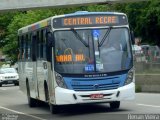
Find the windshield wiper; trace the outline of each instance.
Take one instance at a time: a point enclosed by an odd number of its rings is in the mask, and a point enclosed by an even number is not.
[[[79,40],[87,47],[89,47],[89,46],[82,38],[77,32],[76,30],[72,28],[71,30],[78,39]]]
[[[99,44],[98,47],[101,47],[103,44],[105,40],[108,36],[112,28],[113,27],[109,27],[107,31]]]

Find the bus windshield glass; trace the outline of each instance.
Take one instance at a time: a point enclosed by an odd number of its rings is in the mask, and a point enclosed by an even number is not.
[[[129,69],[131,68],[133,64],[131,52],[130,40],[128,28],[97,28],[95,29],[86,29],[62,30],[58,30],[54,32],[55,46],[55,71],[59,72],[60,73],[76,74],[97,73],[103,73],[119,71]]]

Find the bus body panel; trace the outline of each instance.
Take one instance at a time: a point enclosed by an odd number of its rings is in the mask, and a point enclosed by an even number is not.
[[[47,78],[48,74],[47,66],[46,63],[47,65],[46,61],[41,60],[37,60],[36,66],[37,64],[36,69],[37,79],[37,83],[38,85],[37,86],[39,98],[40,100],[45,101],[45,93],[44,84],[46,80],[47,82],[48,76]]]
[[[56,101],[56,105],[60,105],[73,104],[92,103],[109,102],[117,101],[128,100],[133,100],[135,97],[135,85],[136,84],[132,83],[131,84],[124,86],[114,90],[95,91],[78,92],[76,92],[73,90],[69,90],[58,87],[55,88],[55,95]],[[102,99],[91,99],[90,96],[91,95],[93,94],[101,94],[105,95],[110,94],[112,95],[106,96]],[[118,91],[120,92],[118,97],[116,97]],[[77,99],[75,99],[73,95],[74,95],[74,93]],[[82,96],[86,96],[87,97],[82,97]]]
[[[30,97],[33,98],[43,101],[46,101],[45,94],[44,86],[44,82],[46,82],[47,83],[48,91],[52,91],[52,93],[54,93],[53,90],[54,90],[53,77],[51,77],[53,72],[51,70],[51,63],[46,61],[41,61],[43,62],[38,62],[37,64],[34,62],[19,62],[19,68],[20,80],[19,82],[20,86],[20,90],[27,94],[27,84],[26,82],[28,81],[30,93]],[[47,68],[44,69],[44,63],[47,67]],[[34,66],[35,65],[37,66]],[[40,77],[37,77],[38,76]]]
[[[30,96],[33,98],[36,98],[37,94],[36,96],[37,93],[36,90],[37,92],[36,88],[36,84],[35,80],[36,81],[33,69],[35,63],[31,62],[25,62],[23,61],[19,62],[19,69],[18,67],[20,76],[20,82],[19,80],[20,84],[20,88],[23,92],[27,94],[27,80],[28,82],[30,92]]]
[[[105,90],[116,89],[120,87],[124,86],[126,78],[127,78],[127,73],[123,74],[118,74],[117,72],[117,75],[102,77],[85,78],[86,77],[81,78],[71,77],[63,77],[64,80],[68,88],[69,89],[77,91],[92,91],[96,90],[98,91]],[[97,87],[96,89],[94,85],[98,85],[99,86],[95,86]]]

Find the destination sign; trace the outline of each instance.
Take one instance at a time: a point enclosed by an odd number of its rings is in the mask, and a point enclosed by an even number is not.
[[[57,18],[53,19],[53,27],[56,28],[67,28],[82,27],[86,27],[103,26],[111,26],[115,25],[116,26],[121,25],[125,25],[127,24],[127,20],[126,16],[122,15],[106,15],[102,14],[104,15],[87,15],[86,17],[86,15],[65,17]]]
[[[85,58],[83,54],[76,54],[74,58],[71,54],[69,55],[60,55],[56,56],[56,62],[62,62],[60,63],[67,62],[81,62],[85,61]]]

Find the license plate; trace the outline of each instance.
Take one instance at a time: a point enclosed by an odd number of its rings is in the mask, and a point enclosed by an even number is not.
[[[101,99],[105,96],[102,94],[91,94],[90,97],[92,99]]]
[[[8,81],[8,83],[13,83],[13,81]]]

